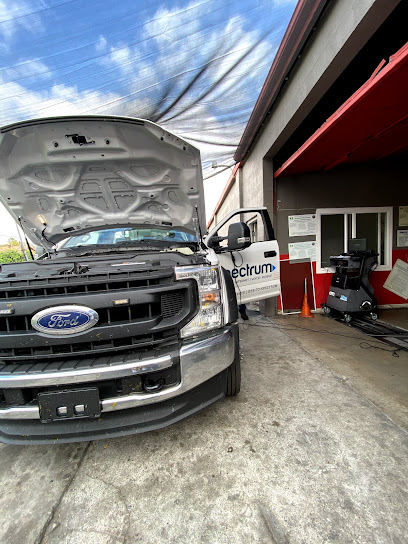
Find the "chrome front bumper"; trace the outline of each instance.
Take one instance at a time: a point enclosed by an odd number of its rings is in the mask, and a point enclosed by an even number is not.
[[[181,383],[175,386],[167,388],[156,393],[134,393],[130,395],[101,400],[101,413],[110,412],[152,404],[176,397],[190,390],[220,373],[233,363],[236,352],[236,343],[233,327],[226,327],[205,339],[185,342],[180,349]],[[100,380],[115,379],[131,375],[147,373],[165,369],[173,365],[173,360],[169,354],[156,358],[126,362],[112,366],[65,371],[41,372],[37,374],[29,372],[17,372],[5,375],[0,374],[0,388],[33,388],[56,385],[60,386],[78,384],[78,386],[87,382],[96,382]],[[30,404],[26,406],[14,406],[0,409],[0,420],[40,419],[39,408],[37,404]]]

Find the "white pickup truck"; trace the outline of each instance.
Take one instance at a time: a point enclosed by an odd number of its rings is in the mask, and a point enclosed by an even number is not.
[[[36,260],[0,265],[0,441],[15,444],[81,441],[125,435],[163,427],[196,412],[226,395],[236,395],[240,388],[240,367],[236,305],[278,295],[280,288],[278,246],[266,208],[237,210],[203,238],[202,234],[205,223],[202,171],[199,151],[189,143],[153,123],[139,119],[103,116],[80,116],[31,120],[3,127],[0,133],[0,198],[30,240],[44,247],[44,254]],[[249,229],[238,214],[257,214],[263,222],[264,241],[251,243]],[[225,237],[218,231],[228,221],[229,227]]]

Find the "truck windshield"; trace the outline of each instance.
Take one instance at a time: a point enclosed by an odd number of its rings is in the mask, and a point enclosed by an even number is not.
[[[101,246],[110,245],[118,246],[121,244],[128,244],[146,241],[156,241],[174,243],[185,243],[197,242],[196,237],[189,233],[178,230],[167,230],[159,228],[143,227],[117,228],[100,230],[71,237],[66,241],[61,244],[60,248],[72,248],[93,245]]]

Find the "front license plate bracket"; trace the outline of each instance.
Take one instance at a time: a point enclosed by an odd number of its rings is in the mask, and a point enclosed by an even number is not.
[[[83,389],[79,389],[56,391],[44,392],[37,395],[40,417],[41,422],[45,423],[70,419],[95,418],[99,416],[101,412],[99,393],[98,388],[87,388]]]

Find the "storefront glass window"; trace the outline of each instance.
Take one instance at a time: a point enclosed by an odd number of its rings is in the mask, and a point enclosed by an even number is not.
[[[344,214],[336,214],[334,215],[323,215],[321,218],[321,266],[326,267],[330,266],[330,256],[340,254],[344,248]]]
[[[385,270],[391,270],[392,236],[392,207],[382,208],[361,208],[339,209],[316,209],[317,227],[317,271],[321,273],[330,271],[330,256],[338,255],[354,247],[364,246],[368,250],[372,250],[378,253],[379,268]],[[355,238],[355,243],[350,242]]]
[[[367,250],[372,250],[378,253],[378,241],[379,235],[378,226],[378,213],[356,213],[356,234],[355,238],[360,239],[366,239],[366,244]]]

